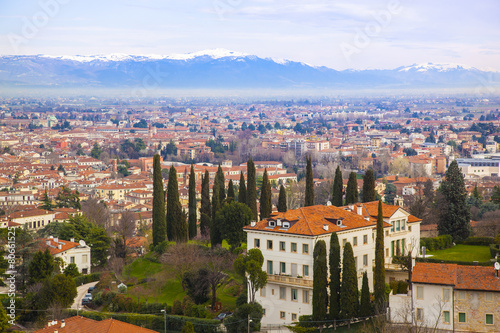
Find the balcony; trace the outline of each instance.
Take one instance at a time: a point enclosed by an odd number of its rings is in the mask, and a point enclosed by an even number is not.
[[[280,284],[292,285],[306,287],[311,288],[313,287],[313,283],[312,279],[307,279],[288,276],[282,275],[274,275],[268,274],[268,283],[270,282]]]

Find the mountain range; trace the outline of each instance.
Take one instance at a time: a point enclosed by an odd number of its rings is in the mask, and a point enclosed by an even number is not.
[[[434,64],[430,63],[400,67],[394,69],[338,70],[322,66],[313,66],[300,62],[259,57],[221,49],[216,49],[192,53],[163,56],[146,56],[119,54],[88,56],[68,56],[24,55],[0,56],[0,86],[15,88],[133,88],[218,89],[309,89],[322,88],[345,89],[361,89],[380,88],[384,89],[455,88],[500,87],[500,73],[481,70],[471,67],[453,64]]]

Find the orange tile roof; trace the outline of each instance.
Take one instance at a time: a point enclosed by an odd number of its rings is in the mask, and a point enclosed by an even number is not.
[[[79,242],[73,242],[60,239],[59,238],[57,243],[56,243],[53,238],[40,238],[42,239],[38,239],[39,245],[43,252],[46,248],[49,248],[50,253],[53,255],[66,251],[75,247],[79,246]],[[49,244],[46,242],[50,242]],[[61,248],[58,247],[61,246]]]
[[[412,282],[415,283],[433,284],[448,285],[456,285],[456,278],[457,264],[446,264],[424,263],[416,263],[413,269],[412,276]]]
[[[51,326],[46,326],[45,328],[35,331],[35,333],[53,333],[57,331],[59,333],[151,333],[157,333],[155,331],[127,323],[114,319],[108,319],[100,321],[96,321],[91,319],[79,316],[76,316],[65,319],[65,326],[61,328],[61,322]]]

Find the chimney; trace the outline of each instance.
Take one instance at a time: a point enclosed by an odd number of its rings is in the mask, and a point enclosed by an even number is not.
[[[58,243],[59,240],[58,237],[54,237],[53,241],[56,243]]]
[[[325,224],[324,223],[323,228],[326,232],[327,231],[329,230],[329,225]]]
[[[65,326],[65,321],[64,318],[61,322],[61,324],[60,328],[66,327]]]
[[[72,242],[75,242],[75,239],[74,238],[70,238],[71,243]]]
[[[256,221],[251,221],[250,225],[252,226],[250,227],[255,227],[256,225]]]
[[[280,227],[282,226],[282,222],[281,219],[277,219],[277,226],[281,226]]]
[[[58,245],[58,249],[62,250],[60,249],[62,249],[62,245],[60,244]]]
[[[50,240],[47,240],[46,243],[49,247],[50,245]]]
[[[362,215],[362,206],[357,206],[357,213],[358,215]]]

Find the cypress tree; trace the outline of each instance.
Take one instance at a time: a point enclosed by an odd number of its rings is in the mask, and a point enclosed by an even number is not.
[[[218,198],[220,205],[222,206],[223,203],[225,198],[226,198],[225,185],[225,179],[223,171],[220,164],[219,164],[217,173],[216,174],[216,179],[217,177],[219,187]]]
[[[272,206],[271,195],[272,197],[271,188],[267,173],[267,169],[265,169],[263,177],[262,188],[261,187],[260,208],[260,219],[264,219],[269,217],[271,214],[272,210]]]
[[[383,220],[382,203],[379,199],[378,209],[376,233],[375,255],[374,280],[374,289],[375,303],[376,309],[378,313],[385,312],[385,277],[384,254],[384,237]]]
[[[246,189],[245,180],[242,170],[240,173],[239,189],[238,198],[238,202],[247,204],[246,197]]]
[[[188,189],[189,197],[189,202],[188,204],[189,208],[188,213],[189,239],[196,237],[197,233],[197,228],[196,221],[197,223],[196,200],[196,183],[194,169],[193,165],[191,165],[191,168],[189,182],[189,191]]]
[[[351,172],[349,176],[349,178],[346,191],[346,204],[353,204],[358,202],[359,195],[358,191],[357,182],[357,177],[355,172]]]
[[[330,318],[336,320],[340,319],[340,306],[341,268],[341,251],[339,242],[338,237],[336,233],[332,233],[330,241],[329,259],[330,277]]]
[[[470,210],[467,204],[467,193],[464,182],[464,177],[460,170],[456,161],[453,161],[449,166],[444,179],[441,184],[439,190],[442,195],[442,200],[438,201],[439,214],[438,229],[440,235],[448,234],[451,235],[454,241],[459,241],[464,240],[469,237],[471,231],[470,220]]]
[[[287,210],[287,204],[286,191],[283,185],[280,185],[280,189],[278,203],[278,212],[286,212]]]
[[[349,242],[344,246],[342,265],[342,282],[340,296],[341,310],[341,314],[344,319],[351,319],[357,316],[359,309],[359,302],[357,278],[356,268],[355,265],[353,251],[351,244]]]
[[[306,156],[306,181],[305,196],[305,200],[304,205],[305,207],[314,205],[314,187],[313,174],[311,158],[309,155],[307,158]]]
[[[219,178],[215,177],[213,188],[212,199],[212,222],[210,227],[210,231],[211,247],[215,247],[218,245],[222,244],[221,234],[220,229],[217,224],[216,216],[221,207],[221,204],[219,200],[219,193],[220,189],[219,182]]]
[[[326,246],[325,242],[323,240],[319,240],[314,247],[313,256],[314,259],[313,264],[313,291],[312,300],[313,308],[312,315],[313,321],[320,321],[325,320],[328,302],[327,291],[327,269]]]
[[[233,182],[234,181],[230,180],[228,185],[227,198],[227,199],[232,198],[230,201],[233,201],[235,198],[235,194]]]
[[[200,231],[203,236],[209,236],[210,232],[211,214],[210,190],[209,186],[210,186],[209,174],[207,170],[205,170],[205,174],[202,178],[201,200],[200,213]]]
[[[360,307],[359,316],[362,317],[368,317],[372,315],[372,310],[370,300],[370,296],[369,289],[367,272],[365,271],[363,274],[362,285],[361,294]]]
[[[167,211],[166,215],[167,227],[167,235],[170,241],[182,242],[186,242],[188,238],[188,229],[184,214],[179,199],[178,185],[177,178],[177,173],[175,167],[171,166],[169,173],[169,180],[167,190]]]
[[[162,242],[166,240],[166,232],[167,224],[166,226],[165,205],[165,193],[163,185],[163,181],[161,169],[160,156],[156,154],[153,159],[153,189],[152,226],[153,246],[155,246]]]
[[[367,170],[364,177],[363,178],[363,185],[362,202],[368,202],[375,201],[375,179],[374,174],[372,169],[368,169],[370,170]]]
[[[252,211],[254,220],[258,220],[257,204],[256,199],[257,201],[256,184],[256,172],[255,165],[251,157],[250,157],[247,163],[247,181],[246,196],[247,204]]]
[[[332,199],[332,205],[339,207],[343,205],[343,184],[342,173],[339,165],[336,170],[333,184]]]

